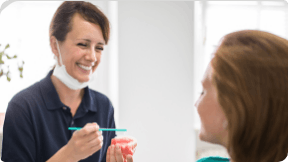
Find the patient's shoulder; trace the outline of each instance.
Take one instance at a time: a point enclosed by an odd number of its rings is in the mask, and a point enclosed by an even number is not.
[[[199,162],[229,162],[230,161],[229,158],[225,158],[217,156],[212,156],[208,157],[205,157],[198,160],[196,161]]]

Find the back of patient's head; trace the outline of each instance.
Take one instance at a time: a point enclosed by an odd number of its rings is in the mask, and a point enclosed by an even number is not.
[[[216,87],[218,100],[223,109],[228,121],[229,138],[227,149],[233,161],[281,161],[286,158],[288,151],[288,41],[270,33],[253,30],[246,30],[232,33],[225,36],[222,40],[212,59],[211,63],[213,70],[213,75],[212,79],[213,83]]]

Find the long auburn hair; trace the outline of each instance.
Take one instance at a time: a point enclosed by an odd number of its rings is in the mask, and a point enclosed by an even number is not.
[[[286,158],[288,151],[288,40],[267,32],[255,30],[244,30],[231,33],[223,37],[223,38],[211,61],[211,65],[213,70],[212,77],[212,81],[217,90],[218,100],[228,120],[228,130],[229,136],[227,149],[233,161],[281,161]]]

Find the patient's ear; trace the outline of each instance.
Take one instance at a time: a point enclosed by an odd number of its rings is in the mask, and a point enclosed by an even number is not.
[[[228,124],[227,120],[224,120],[222,125],[223,127],[223,129],[227,130],[228,126]]]

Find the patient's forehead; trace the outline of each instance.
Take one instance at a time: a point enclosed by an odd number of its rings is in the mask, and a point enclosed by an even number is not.
[[[212,74],[212,68],[210,64],[207,66],[207,67],[203,77],[202,82],[203,86],[207,86],[211,84]]]

